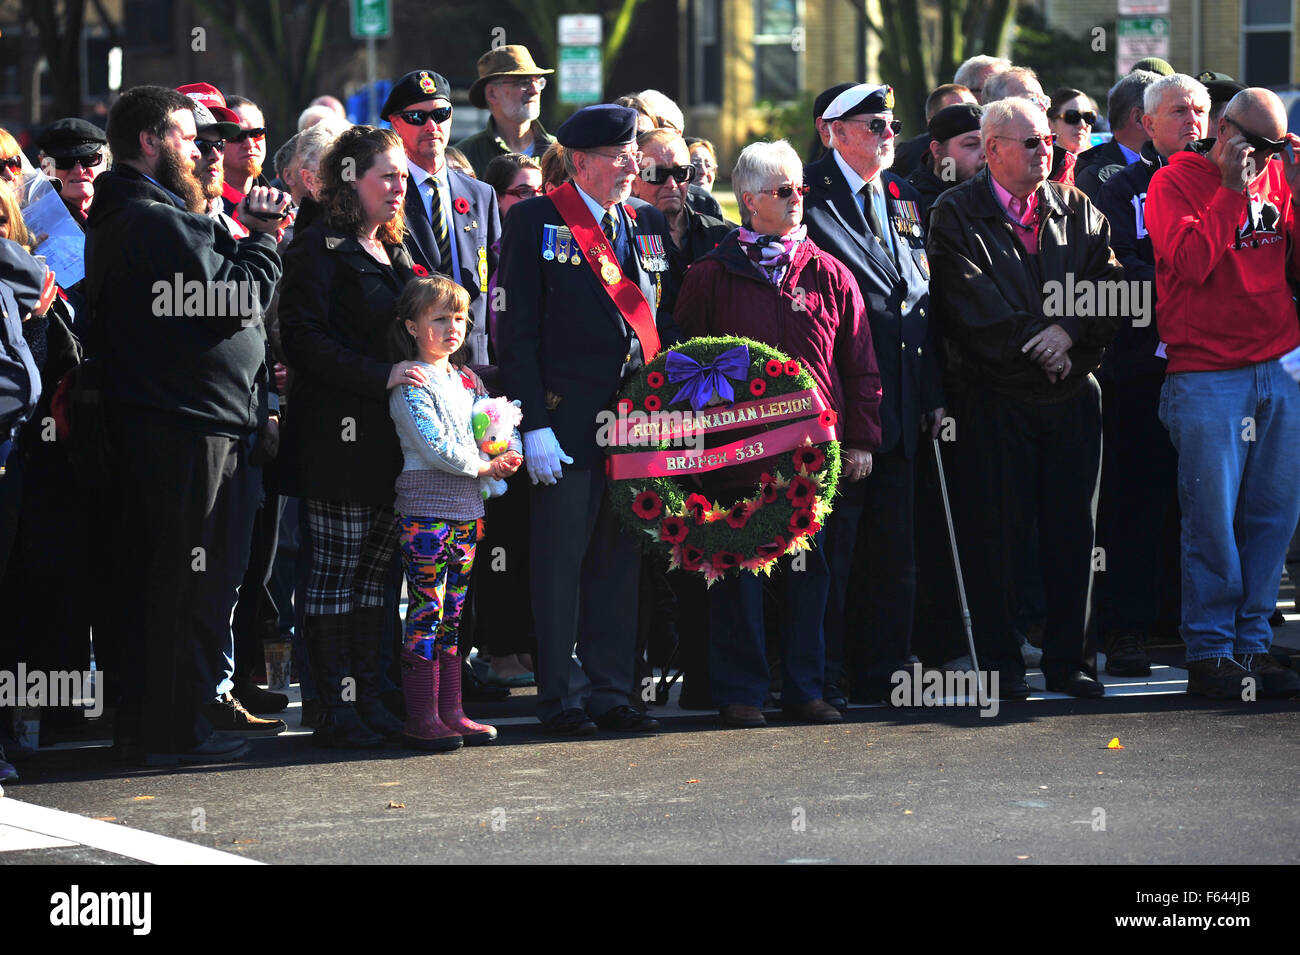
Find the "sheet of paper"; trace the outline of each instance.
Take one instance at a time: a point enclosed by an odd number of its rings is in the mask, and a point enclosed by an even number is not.
[[[47,237],[35,250],[35,254],[44,256],[48,267],[54,271],[59,285],[67,289],[84,278],[84,235],[56,192],[50,190],[23,208],[24,221],[34,236],[43,234]]]

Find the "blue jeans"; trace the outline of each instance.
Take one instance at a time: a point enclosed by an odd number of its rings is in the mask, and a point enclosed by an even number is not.
[[[1229,655],[1267,652],[1273,642],[1269,619],[1275,607],[1283,560],[1300,512],[1300,388],[1275,361],[1228,371],[1168,374],[1161,393],[1159,413],[1178,453],[1178,490],[1181,509],[1182,632],[1188,662]]]

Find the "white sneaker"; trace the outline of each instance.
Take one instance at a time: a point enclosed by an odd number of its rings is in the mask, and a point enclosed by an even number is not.
[[[1027,639],[1022,636],[1020,648],[1024,663],[1027,668],[1036,668],[1041,665],[1042,657],[1042,650],[1029,643]]]

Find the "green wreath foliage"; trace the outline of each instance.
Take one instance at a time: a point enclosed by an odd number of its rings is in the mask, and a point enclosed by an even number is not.
[[[806,549],[830,512],[841,469],[839,441],[829,440],[758,459],[764,466],[763,476],[754,492],[728,507],[706,498],[696,487],[674,477],[644,477],[610,481],[611,500],[627,526],[636,533],[649,535],[654,549],[668,558],[668,566],[702,574],[710,584],[734,570],[768,574],[779,557]],[[665,370],[669,350],[679,352],[704,365],[741,344],[749,348],[750,363],[747,381],[731,380],[736,403],[786,395],[817,387],[810,373],[776,349],[751,339],[730,336],[694,338],[660,354],[625,383],[615,409],[624,413],[692,411],[686,399],[672,402],[681,385],[667,381]],[[681,447],[665,440],[633,446],[606,443],[608,455]],[[768,431],[792,422],[786,420],[754,425]],[[823,423],[835,423],[834,411],[821,412]],[[725,411],[731,404],[709,406],[705,413]],[[739,440],[722,432],[719,440]],[[760,442],[762,432],[754,432],[751,440]]]

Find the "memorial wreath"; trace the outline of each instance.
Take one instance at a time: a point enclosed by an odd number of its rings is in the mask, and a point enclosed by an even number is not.
[[[670,567],[702,574],[710,584],[735,569],[767,574],[781,555],[805,550],[829,513],[841,466],[835,414],[819,392],[815,380],[797,361],[762,343],[739,337],[703,337],[689,340],[663,353],[625,382],[613,414],[607,412],[600,431],[613,503],[628,526],[651,537],[654,547],[668,557]],[[727,506],[709,500],[690,477],[762,460],[764,468],[753,493]],[[747,428],[747,436],[706,447],[706,439]]]

